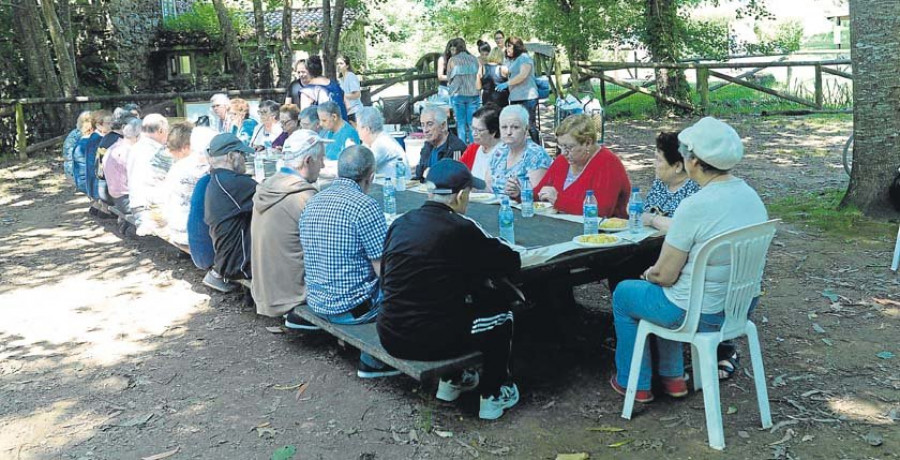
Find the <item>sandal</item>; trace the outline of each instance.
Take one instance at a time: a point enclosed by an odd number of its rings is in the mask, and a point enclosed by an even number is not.
[[[720,381],[728,380],[732,378],[736,370],[738,369],[740,361],[736,351],[732,356],[726,359],[722,360],[718,362],[718,376]]]

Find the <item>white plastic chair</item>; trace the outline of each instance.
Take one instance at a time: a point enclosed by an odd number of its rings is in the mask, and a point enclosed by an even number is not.
[[[668,340],[692,344],[693,383],[695,392],[702,387],[704,398],[709,445],[715,449],[722,450],[725,446],[719,390],[717,347],[720,342],[746,335],[748,339],[757,397],[763,429],[772,426],[763,362],[756,326],[747,318],[752,298],[757,295],[765,265],[767,251],[775,232],[775,225],[778,220],[771,220],[764,223],[748,226],[721,234],[704,243],[699,251],[693,267],[690,302],[685,321],[678,329],[672,330],[643,320],[639,322],[623,410],[622,417],[630,420],[634,404],[643,352],[649,333]],[[725,321],[719,331],[706,333],[697,332],[701,311],[708,260],[712,254],[719,250],[729,251],[731,263],[728,292],[725,301]]]

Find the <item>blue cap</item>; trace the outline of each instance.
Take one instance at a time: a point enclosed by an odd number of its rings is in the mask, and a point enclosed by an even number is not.
[[[426,177],[426,186],[429,192],[435,194],[452,194],[469,187],[477,189],[483,189],[487,186],[484,181],[473,176],[467,167],[462,163],[458,161],[450,159],[443,159],[431,166]]]

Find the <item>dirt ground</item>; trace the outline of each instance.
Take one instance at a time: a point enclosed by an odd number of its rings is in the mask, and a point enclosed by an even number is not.
[[[156,238],[122,239],[113,232],[113,222],[95,220],[86,213],[87,200],[64,181],[60,159],[53,157],[0,166],[0,459],[268,459],[284,445],[296,449],[295,459],[457,459],[480,458],[553,459],[560,453],[588,453],[590,458],[885,459],[900,457],[900,280],[889,268],[894,234],[876,238],[832,237],[799,224],[782,224],[771,248],[762,301],[755,320],[760,328],[775,429],[761,431],[751,375],[743,370],[721,387],[727,450],[720,454],[707,446],[702,394],[637,406],[633,421],[620,419],[621,399],[606,384],[612,369],[612,336],[609,293],[601,283],[580,287],[576,297],[583,306],[574,317],[553,318],[556,328],[537,327],[539,319],[524,317],[518,327],[515,372],[522,396],[521,403],[498,421],[487,423],[477,419],[477,397],[469,395],[454,405],[436,402],[433,390],[405,377],[363,382],[355,376],[356,352],[340,348],[330,336],[317,334],[273,334],[266,329],[279,321],[257,316],[238,294],[213,294],[201,284],[202,275],[185,256]],[[748,155],[735,173],[748,179],[767,203],[789,194],[846,186],[838,151],[850,127],[850,120],[756,118],[731,119],[746,141]],[[686,120],[608,123],[609,145],[623,158],[634,183],[650,185],[654,134],[661,129],[680,127]],[[590,430],[617,426],[625,431]]]

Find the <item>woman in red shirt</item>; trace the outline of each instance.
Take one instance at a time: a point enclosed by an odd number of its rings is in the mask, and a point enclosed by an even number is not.
[[[558,146],[561,153],[554,161],[543,178],[534,189],[539,200],[551,203],[556,210],[563,213],[581,215],[586,190],[593,190],[598,204],[598,215],[602,217],[616,217],[627,218],[627,204],[630,195],[631,187],[625,168],[617,156],[604,146],[597,147],[597,130],[593,119],[587,115],[575,115],[564,120],[556,130]]]

